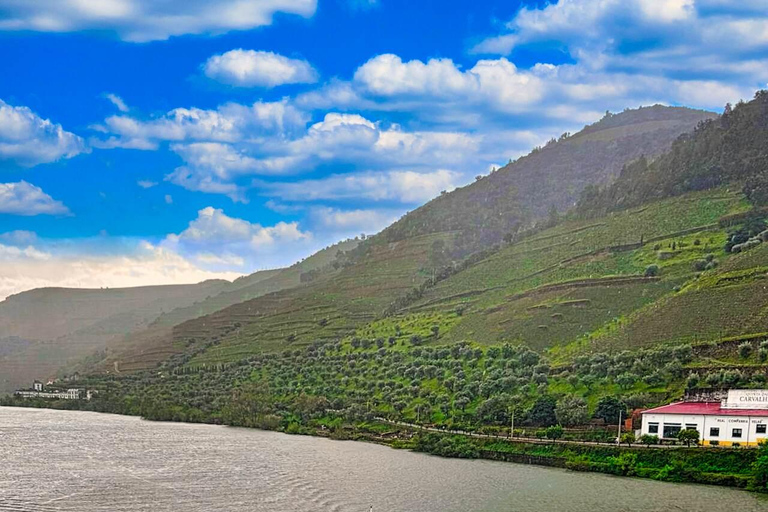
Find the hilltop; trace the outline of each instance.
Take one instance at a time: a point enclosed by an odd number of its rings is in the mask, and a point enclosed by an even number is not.
[[[684,108],[655,105],[615,114],[606,113],[606,117],[574,134],[565,134],[528,154],[467,186],[440,196],[387,228],[380,237],[388,241],[394,241],[414,236],[442,232],[459,232],[454,252],[458,256],[466,255],[498,242],[548,218],[552,212],[565,212],[572,208],[586,187],[611,184],[626,164],[642,157],[652,159],[667,150],[677,137],[694,129],[698,124],[716,117],[714,113]]]

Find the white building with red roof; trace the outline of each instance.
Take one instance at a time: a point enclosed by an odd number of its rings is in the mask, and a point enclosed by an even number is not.
[[[705,445],[736,446],[756,446],[768,439],[768,390],[751,390],[729,390],[726,400],[718,402],[679,402],[643,411],[641,435],[655,435],[663,439],[674,439],[682,429],[693,429],[699,432],[701,443]]]

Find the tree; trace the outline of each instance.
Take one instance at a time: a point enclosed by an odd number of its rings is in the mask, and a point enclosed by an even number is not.
[[[612,396],[605,396],[599,400],[594,417],[603,419],[607,424],[616,424],[619,420],[619,416],[626,417],[626,405],[616,397]]]
[[[694,429],[684,429],[679,432],[677,436],[678,440],[686,444],[686,446],[690,447],[691,443],[698,444],[700,437],[699,432]]]
[[[649,447],[650,445],[654,445],[659,443],[659,437],[655,435],[645,434],[640,437],[639,442]]]
[[[431,331],[434,337],[437,338],[439,334],[439,331],[440,329],[438,325],[434,325],[431,327]]]
[[[659,271],[659,266],[655,264],[651,264],[646,267],[644,274],[645,277],[654,277],[659,275],[660,269]]]
[[[752,352],[753,346],[752,348],[752,344],[748,342],[743,342],[745,343],[741,343],[738,347],[738,351],[741,358],[745,359],[749,357]]]
[[[588,423],[589,417],[587,403],[583,398],[577,396],[569,395],[557,402],[555,413],[557,421],[560,424],[567,427],[571,427]]]
[[[629,446],[636,441],[635,435],[631,432],[627,432],[627,433],[622,434],[620,438],[620,443],[625,443]]]
[[[536,401],[528,412],[527,417],[528,420],[531,424],[543,426],[551,426],[556,424],[557,420],[555,412],[556,402],[554,398],[550,396],[541,396]]]
[[[553,425],[546,428],[545,432],[547,438],[554,441],[563,437],[564,431],[563,427],[559,425]]]

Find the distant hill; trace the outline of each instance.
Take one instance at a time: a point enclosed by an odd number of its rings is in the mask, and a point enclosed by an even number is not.
[[[321,271],[335,260],[337,252],[350,250],[357,246],[358,240],[348,240],[329,247],[286,269],[264,270],[237,279],[233,282],[214,280],[192,285],[142,287],[98,290],[54,288],[35,289],[12,296],[0,303],[0,392],[11,390],[36,378],[41,379],[53,376],[60,369],[74,370],[81,367],[77,362],[89,355],[89,365],[105,358],[104,350],[126,351],[135,346],[150,345],[170,332],[174,325],[268,293],[297,286],[313,271]]]
[[[528,227],[547,218],[551,211],[563,213],[574,206],[582,190],[591,185],[605,185],[612,182],[626,164],[643,156],[650,159],[667,150],[678,136],[694,129],[700,122],[717,117],[713,113],[685,108],[656,105],[609,115],[575,134],[563,136],[484,177],[472,184],[441,196],[409,214],[385,230],[380,236],[389,242],[423,234],[452,231],[460,232],[455,253],[461,256],[502,240],[505,235]]]
[[[34,378],[43,378],[53,375],[60,366],[70,360],[82,357],[95,350],[103,348],[109,340],[147,325],[165,311],[169,311],[219,293],[231,283],[217,280],[191,285],[165,286],[107,289],[78,289],[50,288],[36,289],[11,296],[0,303],[0,390],[9,390]]]

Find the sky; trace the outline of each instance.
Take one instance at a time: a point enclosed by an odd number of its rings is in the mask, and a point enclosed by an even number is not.
[[[721,111],[725,103],[749,99],[768,84],[768,4],[763,0],[613,0],[505,1],[303,0],[0,0],[0,298],[39,286],[109,287],[196,282],[216,278],[231,279],[257,270],[287,266],[338,240],[373,233],[444,191],[464,185],[566,131],[574,132],[612,111],[659,103]]]

